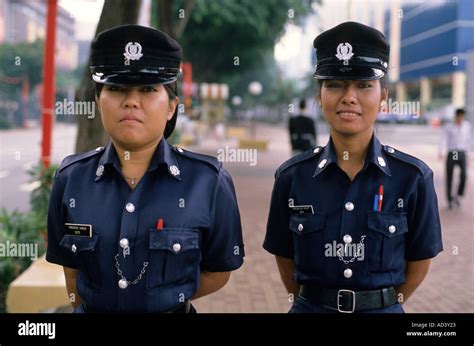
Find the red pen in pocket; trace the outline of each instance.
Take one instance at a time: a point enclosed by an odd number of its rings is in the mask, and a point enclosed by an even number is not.
[[[159,231],[163,229],[164,227],[164,220],[161,218],[159,218],[156,224],[156,229]]]
[[[379,195],[378,208],[378,212],[381,212],[382,208],[383,199],[384,191],[383,185],[380,185],[379,188]]]

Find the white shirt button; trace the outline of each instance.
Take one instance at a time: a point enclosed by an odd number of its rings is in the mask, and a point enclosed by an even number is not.
[[[354,208],[354,204],[351,202],[347,202],[345,205],[345,209],[349,211],[352,211]]]
[[[318,166],[319,168],[323,168],[326,164],[327,163],[327,159],[323,159],[319,164]]]
[[[123,279],[122,279],[118,281],[118,286],[122,289],[126,289],[128,286],[127,280]]]
[[[344,276],[345,278],[349,278],[352,277],[353,273],[351,269],[347,268],[349,269],[345,269],[344,272]]]
[[[177,147],[177,151],[181,153],[183,153],[183,149],[179,147]]]
[[[303,231],[304,228],[302,224],[299,224],[298,227],[298,229],[300,232]]]
[[[77,248],[75,244],[74,243],[71,247],[71,251],[74,253],[78,252],[77,251]]]
[[[392,147],[388,147],[387,150],[388,152],[393,154],[395,151]]]
[[[350,244],[352,242],[352,238],[349,234],[345,234],[347,235],[344,235],[343,240],[345,244]]]
[[[315,153],[320,153],[318,152],[322,149],[319,147],[316,148],[312,151]]]
[[[178,243],[173,244],[173,248],[172,246],[174,252],[177,253],[181,250],[181,245]]]
[[[392,233],[396,232],[396,227],[394,225],[390,225],[388,229],[390,233]]]
[[[134,212],[135,211],[135,207],[133,203],[127,203],[125,209],[126,207],[126,210],[130,213]]]
[[[121,244],[119,245],[123,248],[127,248],[129,245],[129,240],[126,238],[122,238],[119,243]]]

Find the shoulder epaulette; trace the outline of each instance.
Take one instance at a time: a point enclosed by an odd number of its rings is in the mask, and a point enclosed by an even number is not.
[[[322,146],[318,146],[314,148],[306,151],[289,159],[282,164],[278,169],[275,175],[276,177],[283,172],[283,171],[296,164],[307,160],[318,156],[322,153],[323,149],[323,147]]]
[[[428,170],[429,172],[430,168],[423,161],[415,157],[408,154],[395,149],[394,148],[390,146],[384,145],[383,147],[385,152],[389,154],[390,156],[407,163],[412,165],[418,168],[422,175],[425,175]]]
[[[104,147],[98,147],[96,149],[81,153],[77,154],[70,155],[63,159],[60,165],[60,166],[56,172],[56,175],[67,167],[77,162],[81,161],[99,154],[100,153],[104,150]]]
[[[203,162],[204,162],[214,167],[218,172],[222,166],[222,163],[217,160],[217,158],[212,156],[193,152],[186,150],[183,149],[179,147],[173,147],[174,151],[178,154],[185,157]]]

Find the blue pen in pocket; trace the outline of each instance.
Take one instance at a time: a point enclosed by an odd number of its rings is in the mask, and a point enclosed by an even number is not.
[[[373,211],[378,211],[378,204],[379,196],[377,193],[374,197],[373,207]]]

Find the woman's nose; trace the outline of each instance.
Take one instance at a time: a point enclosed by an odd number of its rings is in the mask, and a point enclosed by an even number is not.
[[[138,90],[131,88],[126,92],[124,101],[123,102],[123,107],[128,108],[138,108],[140,104],[140,99]]]

